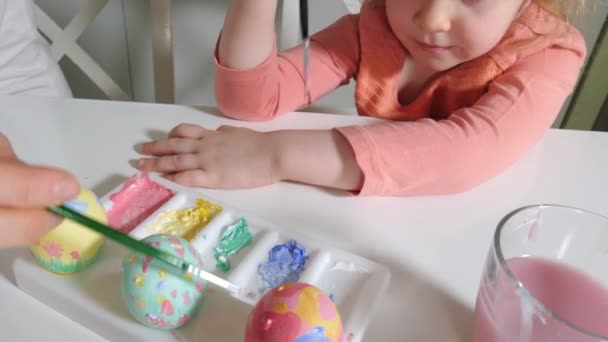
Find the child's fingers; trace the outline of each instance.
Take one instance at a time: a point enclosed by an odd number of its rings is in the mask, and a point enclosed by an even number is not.
[[[181,138],[200,139],[204,137],[204,136],[212,131],[197,125],[191,124],[181,124],[173,128],[169,133],[169,137]]]
[[[61,222],[61,218],[43,210],[31,209],[18,209],[4,208],[0,207],[0,247],[11,247],[28,245],[34,243],[45,233],[51,228],[57,225]]]
[[[27,165],[15,160],[13,161],[0,161],[0,206],[5,207],[27,207],[32,208],[53,205],[67,200],[76,196],[79,190],[79,184],[71,175],[63,171],[55,169],[42,167],[35,167]]]
[[[197,148],[197,140],[190,139],[184,138],[169,138],[151,142],[145,143],[140,146],[140,153],[144,155],[164,156],[166,155],[179,154],[192,153],[196,152]]]
[[[203,187],[214,188],[214,182],[211,176],[204,171],[200,169],[191,170],[170,174],[165,176],[165,178],[176,183],[189,187]]]
[[[170,172],[177,172],[194,169],[198,168],[198,159],[196,154],[173,154],[175,155],[163,156],[156,158],[143,158],[138,160],[137,167],[141,170],[165,173]]]

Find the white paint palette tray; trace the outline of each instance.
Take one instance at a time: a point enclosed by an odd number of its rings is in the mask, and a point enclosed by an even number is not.
[[[206,270],[239,286],[257,291],[257,300],[269,289],[262,287],[257,267],[267,259],[269,250],[274,246],[294,240],[307,249],[309,257],[304,270],[300,275],[299,281],[311,284],[321,289],[333,299],[342,318],[345,341],[360,341],[380,299],[386,291],[391,276],[387,268],[370,260],[333,247],[319,238],[303,235],[275,225],[247,212],[207,197],[202,190],[183,187],[151,173],[149,180],[171,191],[172,195],[152,209],[148,217],[138,217],[137,224],[128,234],[139,240],[156,233],[148,228],[162,213],[171,210],[195,207],[197,199],[204,199],[223,208],[191,241],[202,257]],[[107,239],[99,258],[93,265],[79,273],[66,276],[52,274],[40,267],[33,256],[27,255],[16,260],[13,266],[18,287],[73,320],[109,340],[116,341],[243,341],[246,321],[253,304],[240,301],[219,290],[209,288],[203,299],[196,315],[185,325],[171,332],[149,328],[137,322],[128,311],[120,294],[121,278],[120,271],[123,257],[128,253],[127,249]],[[243,217],[253,237],[252,243],[230,258],[231,270],[226,273],[216,269],[213,253],[223,229]],[[118,193],[129,181],[149,175],[138,173],[100,199],[107,212],[113,208],[112,195]]]

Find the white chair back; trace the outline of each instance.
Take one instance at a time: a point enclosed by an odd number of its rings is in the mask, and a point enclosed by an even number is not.
[[[126,101],[131,100],[130,96],[111,78],[91,56],[78,45],[77,40],[107,4],[109,0],[89,0],[63,29],[39,7],[35,4],[35,16],[38,29],[51,41],[51,56],[58,63],[64,56],[72,60],[95,85],[111,100],[119,100]],[[152,33],[155,89],[155,101],[161,103],[175,103],[175,89],[173,55],[173,39],[171,17],[171,0],[152,0],[150,4],[152,23],[151,31]]]

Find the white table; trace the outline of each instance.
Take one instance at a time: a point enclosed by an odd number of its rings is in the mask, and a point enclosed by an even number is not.
[[[470,341],[472,336],[473,310],[478,283],[494,229],[501,217],[517,207],[537,203],[555,203],[576,206],[608,215],[608,134],[589,132],[551,130],[540,144],[509,170],[471,191],[459,195],[409,198],[358,198],[345,193],[301,185],[284,183],[253,190],[223,191],[206,191],[210,196],[248,210],[280,225],[326,237],[338,246],[387,265],[392,273],[392,281],[378,313],[369,328],[365,341]],[[294,113],[268,123],[246,123],[231,121],[198,109],[182,106],[99,101],[46,99],[25,97],[0,97],[0,130],[9,136],[19,154],[27,161],[57,165],[69,169],[98,194],[104,194],[136,171],[128,161],[137,157],[133,147],[136,143],[160,136],[180,122],[193,122],[213,128],[221,124],[237,124],[259,129],[296,128],[318,128],[363,123],[370,119],[349,116]],[[73,336],[81,336],[80,340],[92,340],[91,333],[33,301],[6,281],[0,283],[0,316],[3,337],[23,338],[32,330],[32,316],[49,339],[78,340]],[[0,271],[11,280],[10,260],[20,251],[7,251],[0,255]],[[51,334],[43,327],[61,326]],[[10,329],[6,329],[4,318],[9,317]]]

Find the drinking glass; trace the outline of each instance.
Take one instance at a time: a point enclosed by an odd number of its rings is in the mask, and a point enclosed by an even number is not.
[[[521,208],[510,213],[501,220],[496,229],[492,245],[488,255],[477,298],[475,313],[475,342],[577,342],[608,341],[608,218],[577,208],[555,205],[535,205]]]

